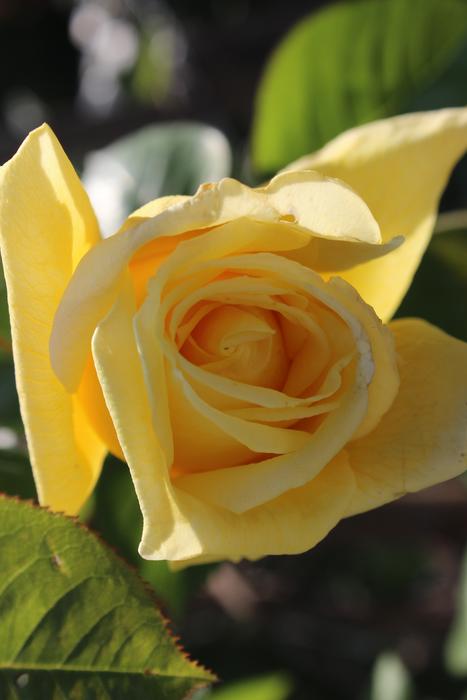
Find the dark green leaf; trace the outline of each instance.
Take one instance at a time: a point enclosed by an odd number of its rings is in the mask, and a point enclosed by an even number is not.
[[[152,677],[141,674],[66,672],[53,671],[11,672],[0,672],[0,697],[4,700],[138,700],[168,700],[175,698],[188,697],[193,685],[192,681],[188,679],[174,681],[169,678],[156,683]]]
[[[258,90],[252,138],[253,162],[261,173],[271,173],[295,159],[313,151],[341,132],[352,126],[405,111],[411,102],[443,75],[462,50],[467,38],[467,3],[462,0],[357,0],[333,5],[304,19],[285,37],[271,57]],[[461,61],[456,76],[456,85],[467,82],[467,63]]]
[[[2,698],[132,698],[139,697],[172,700],[184,698],[187,692],[212,680],[210,674],[187,659],[170,635],[163,619],[147,589],[134,573],[88,531],[72,519],[43,510],[28,503],[0,497],[0,686]]]
[[[224,135],[213,127],[195,123],[169,123],[144,128],[115,142],[108,147],[88,155],[84,163],[83,180],[101,224],[104,235],[112,234],[133,210],[158,197],[173,194],[193,194],[201,183],[220,179],[230,174],[231,160],[230,147]]]

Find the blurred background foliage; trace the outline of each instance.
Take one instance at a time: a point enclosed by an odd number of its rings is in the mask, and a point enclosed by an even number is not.
[[[200,182],[232,174],[253,185],[290,161],[321,146],[340,131],[366,121],[408,111],[466,104],[467,90],[467,0],[290,0],[283,2],[253,0],[0,0],[0,164],[12,155],[28,131],[47,119],[83,177],[106,236],[118,228],[129,212],[155,196],[174,193],[191,194]],[[467,698],[467,532],[467,483],[461,478],[342,523],[320,546],[302,556],[269,558],[256,563],[224,564],[172,573],[165,563],[143,561],[136,555],[142,522],[126,466],[109,457],[97,489],[81,516],[137,568],[154,589],[189,651],[226,681],[216,689],[199,692],[196,700],[349,700],[459,700]],[[419,315],[467,341],[467,216],[467,163],[459,163],[441,203],[441,212],[461,211],[455,219],[444,216],[398,315]],[[0,276],[0,490],[24,498],[35,498],[14,383],[5,292]]]

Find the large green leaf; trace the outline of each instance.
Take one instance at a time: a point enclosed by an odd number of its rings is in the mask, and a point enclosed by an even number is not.
[[[0,698],[7,700],[18,698],[61,698],[119,698],[123,700],[138,697],[159,700],[180,700],[191,690],[213,680],[210,674],[187,659],[173,640],[151,595],[135,573],[83,527],[70,518],[41,509],[28,503],[0,497]]]
[[[296,26],[279,45],[266,67],[257,95],[252,138],[253,162],[261,173],[271,173],[295,159],[313,151],[347,128],[404,111],[418,94],[426,90],[446,71],[462,49],[467,37],[467,3],[463,0],[357,0],[333,5],[308,17]],[[465,61],[459,63],[454,87],[467,81],[467,66]],[[443,82],[443,105],[453,100]]]
[[[181,122],[149,126],[117,141],[103,149],[89,154],[85,160],[82,178],[100,221],[104,235],[111,235],[133,210],[160,196],[175,194],[193,194],[201,183],[220,179],[230,174],[231,154],[227,139],[219,130],[202,124]]]
[[[102,673],[42,671],[36,671],[27,673],[9,672],[0,672],[0,697],[4,700],[168,700],[174,698],[189,697],[192,684],[187,679],[185,691],[182,684],[175,684],[169,679],[164,679],[162,683],[155,683],[154,679],[143,674],[117,673]]]

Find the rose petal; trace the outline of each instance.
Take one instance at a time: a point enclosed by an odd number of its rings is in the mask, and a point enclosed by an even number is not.
[[[342,303],[346,304],[356,320],[360,321],[370,340],[374,365],[374,373],[368,388],[368,408],[367,413],[352,439],[364,436],[375,428],[391,406],[399,390],[399,375],[396,360],[393,337],[388,327],[383,325],[374,312],[372,308],[366,305],[356,291],[350,285],[340,278],[336,277],[329,280],[333,295]]]
[[[205,265],[220,269],[225,265],[232,270],[276,275],[277,284],[296,286],[297,290],[307,292],[332,308],[337,301],[337,313],[344,308],[361,324],[370,339],[375,371],[368,389],[369,393],[368,411],[358,430],[357,436],[361,436],[373,429],[390,406],[397,392],[399,384],[392,337],[389,331],[383,326],[370,307],[366,305],[351,286],[339,278],[334,278],[326,283],[316,274],[295,262],[265,253],[258,253],[254,255],[231,256],[227,261],[215,259]],[[275,398],[260,387],[249,389],[233,384],[225,377],[212,377],[201,368],[189,366],[182,360],[181,364],[188,374],[200,382],[205,381],[207,385],[216,390],[226,392],[231,389],[236,397],[246,399],[253,403],[265,405],[262,401]],[[247,292],[249,283],[253,288],[253,281],[259,290],[266,283],[251,277],[244,282],[240,277],[236,280],[215,282],[211,284],[211,288],[228,288],[229,284],[241,290],[243,284]],[[203,250],[203,239],[199,238],[180,245],[176,255],[185,258],[185,246],[189,247],[190,257],[196,264],[196,248]],[[198,300],[208,293],[209,285],[193,292],[192,300]],[[188,308],[191,298],[177,287],[172,294],[184,296],[183,304]],[[291,308],[289,312],[306,317],[305,311]],[[276,301],[270,308],[283,311],[284,306]],[[306,318],[301,323],[306,327]],[[258,394],[255,402],[255,394],[258,389]],[[169,298],[163,303],[168,303]]]
[[[330,463],[314,481],[299,489],[292,490],[264,506],[254,509],[243,515],[237,515],[212,506],[181,491],[171,484],[164,456],[152,427],[151,411],[147,399],[145,385],[136,345],[132,340],[132,317],[135,307],[129,287],[94,333],[93,349],[97,370],[103,385],[106,399],[131,471],[144,519],[143,535],[140,550],[142,556],[152,559],[167,559],[187,563],[228,558],[235,560],[245,557],[256,558],[271,553],[289,553],[305,551],[321,540],[343,515],[354,492],[354,479],[343,452]],[[113,349],[120,339],[121,352],[114,354]]]
[[[348,445],[349,458],[356,477],[357,489],[348,514],[365,511],[397,498],[408,492],[416,491],[461,474],[467,467],[467,344],[449,336],[433,326],[418,319],[404,319],[392,323],[390,327],[395,337],[400,369],[401,389],[391,408],[377,428],[367,436]]]
[[[159,542],[157,521],[148,520],[139,549],[141,555],[149,559],[168,558],[184,566],[197,563],[227,559],[237,561],[243,558],[256,559],[272,554],[291,554],[304,552],[317,544],[339,521],[355,489],[353,475],[348,466],[345,452],[340,452],[320,473],[315,479],[300,488],[294,489],[263,505],[239,515],[215,508],[180,493],[177,499],[178,510],[173,513],[172,518],[183,525],[178,532],[176,526],[165,542]],[[196,542],[182,539],[188,517],[193,526]]]
[[[16,376],[22,414],[40,502],[70,513],[76,513],[83,504],[93,487],[100,471],[105,449],[91,428],[79,401],[65,392],[52,370],[48,353],[49,337],[55,312],[77,261],[99,238],[97,223],[90,204],[77,176],[52,132],[44,125],[30,134],[14,158],[0,169],[0,245],[8,291]]]
[[[196,538],[199,516],[195,511],[208,509],[207,522],[219,510],[208,503],[217,497],[207,483],[207,493],[203,493],[203,484],[199,482],[200,498],[193,497],[191,485],[189,493],[172,485],[169,478],[170,460],[159,442],[166,435],[154,431],[153,415],[133,330],[134,301],[129,287],[96,330],[93,339],[93,353],[97,371],[112,418],[126,459],[130,467],[143,514],[147,513],[150,523],[161,517],[157,533],[150,536],[164,539],[174,526],[172,517],[168,513],[181,508],[195,507],[194,520],[185,523],[183,514],[176,517],[176,528],[188,529],[184,536],[185,544]],[[225,498],[229,508],[239,513],[276,498],[289,491],[305,485],[317,475],[336,454],[335,438],[345,442],[347,432],[352,433],[366,407],[366,384],[358,382],[346,395],[342,402],[342,412],[331,413],[331,421],[320,426],[321,434],[309,446],[299,452],[273,458],[259,463],[195,475],[199,477],[216,476],[216,483],[225,493],[218,494],[219,499]],[[190,554],[179,554],[174,558],[184,558]],[[121,348],[118,353],[113,352],[115,347]],[[185,477],[176,481],[181,484]]]
[[[190,199],[190,196],[178,195],[171,195],[167,196],[163,196],[155,200],[153,200],[143,205],[131,213],[117,233],[121,233],[154,217],[170,207]]]
[[[70,391],[77,386],[85,365],[92,334],[97,324],[105,315],[114,301],[123,282],[123,272],[133,255],[146,244],[156,239],[174,236],[211,227],[232,220],[245,222],[248,218],[263,222],[278,222],[289,215],[290,195],[281,196],[282,187],[290,194],[291,184],[296,181],[300,183],[300,196],[292,207],[299,223],[303,213],[303,221],[309,229],[301,228],[301,245],[305,245],[311,235],[358,238],[365,242],[377,240],[378,228],[367,206],[346,185],[313,173],[293,173],[279,176],[272,186],[270,195],[265,190],[253,190],[232,179],[225,179],[215,184],[202,186],[193,197],[179,202],[139,225],[107,239],[92,249],[76,270],[57,312],[52,333],[50,349],[52,364],[57,375]],[[309,203],[316,202],[318,197],[326,202],[326,207],[310,207]],[[286,244],[277,242],[270,250],[287,249]],[[300,233],[290,234],[290,240],[296,240]],[[299,204],[305,208],[299,212]],[[283,206],[284,212],[277,208]]]
[[[368,207],[363,205],[359,196],[344,182],[334,179],[327,178],[316,172],[291,172],[282,172],[272,179],[264,189],[258,189],[267,195],[269,203],[283,216],[292,217],[298,225],[311,231],[317,236],[329,239],[338,239],[344,241],[355,241],[363,243],[376,244],[381,243],[381,234],[377,223]]]
[[[320,150],[289,165],[286,170],[314,169],[332,177],[337,177],[349,183],[368,205],[380,226],[384,244],[395,236],[403,235],[406,239],[404,244],[386,256],[341,273],[375,309],[378,316],[384,321],[389,319],[397,308],[406,292],[428,243],[434,226],[439,199],[454,165],[467,147],[467,107],[409,114],[366,124],[343,133]]]
[[[290,429],[274,427],[251,421],[247,421],[214,408],[200,398],[185,379],[180,371],[173,369],[173,382],[179,383],[178,400],[173,406],[176,411],[182,397],[191,404],[196,413],[206,418],[223,431],[254,452],[261,454],[286,454],[303,448],[310,440],[310,433],[296,429]],[[190,440],[188,433],[185,438],[189,444]]]

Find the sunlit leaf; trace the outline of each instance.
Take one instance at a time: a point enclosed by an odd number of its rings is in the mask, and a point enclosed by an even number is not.
[[[266,67],[257,95],[252,141],[253,162],[261,173],[271,173],[297,158],[313,151],[341,132],[352,126],[405,111],[419,95],[441,78],[458,55],[467,39],[467,3],[461,0],[358,0],[332,5],[307,17],[288,33],[273,54]],[[467,63],[460,63],[455,75],[454,96],[456,87],[467,82]],[[452,105],[452,93],[446,94],[446,85],[442,80],[444,104]],[[429,104],[425,99],[418,107],[428,108]],[[437,102],[433,94],[431,100]]]
[[[43,510],[28,503],[0,497],[0,698],[7,700],[22,698],[35,699],[89,698],[130,700],[136,697],[173,700],[184,698],[188,692],[213,680],[210,674],[187,659],[177,646],[148,590],[131,570],[87,530],[72,519]]]

